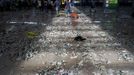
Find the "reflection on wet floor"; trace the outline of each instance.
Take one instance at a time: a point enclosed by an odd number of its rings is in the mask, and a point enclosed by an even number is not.
[[[0,74],[5,75],[26,75],[24,74],[31,75],[86,75],[132,75],[134,74],[132,70],[134,69],[133,65],[134,63],[134,57],[132,52],[131,52],[134,48],[132,43],[134,42],[134,41],[128,42],[127,41],[129,36],[128,35],[124,35],[118,31],[119,35],[118,36],[113,33],[117,34],[116,30],[120,29],[119,28],[115,28],[119,26],[114,15],[117,13],[113,13],[107,16],[103,16],[103,12],[102,8],[97,8],[96,11],[94,18],[90,17],[90,13],[84,10],[89,10],[89,8],[88,7],[83,9],[79,7],[78,9],[82,12],[78,14],[79,18],[74,20],[70,17],[63,16],[57,17],[54,14],[50,13],[47,15],[43,12],[42,12],[35,10],[22,11],[14,12],[10,12],[0,13],[2,19],[0,22],[1,26],[3,26],[0,35],[0,39],[2,40],[0,44],[0,60],[4,60],[0,62]],[[83,38],[87,39],[83,41],[77,41],[73,40],[78,36],[82,38]],[[121,42],[124,41],[125,45]],[[121,38],[116,38],[119,36]],[[13,17],[8,17],[11,16]]]

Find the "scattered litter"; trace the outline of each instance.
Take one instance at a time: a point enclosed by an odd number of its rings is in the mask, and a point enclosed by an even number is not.
[[[38,34],[37,32],[27,32],[26,34],[28,38],[32,39],[36,37]]]
[[[87,40],[81,36],[77,36],[73,39],[76,41],[82,41]]]
[[[134,58],[132,54],[131,54],[127,51],[123,51],[119,53],[121,54],[120,55],[119,60],[132,61],[133,61],[133,57]]]

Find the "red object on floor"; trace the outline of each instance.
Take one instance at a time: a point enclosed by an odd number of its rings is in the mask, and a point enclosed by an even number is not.
[[[70,14],[71,18],[76,19],[80,18],[79,17],[77,13],[73,12]]]

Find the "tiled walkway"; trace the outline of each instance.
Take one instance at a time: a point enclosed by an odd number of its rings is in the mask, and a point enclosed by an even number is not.
[[[1,24],[6,24],[8,25],[4,28],[7,29],[5,34],[1,34],[1,35],[0,39],[4,39],[2,41],[2,45],[0,46],[5,52],[1,57],[0,59],[4,61],[0,61],[5,66],[1,65],[0,66],[0,74],[7,75],[35,75],[39,73],[43,75],[115,75],[119,74],[124,75],[133,75],[134,65],[133,67],[134,61],[134,57],[132,51],[134,48],[134,39],[129,40],[129,34],[130,36],[129,31],[124,34],[123,33],[119,31],[117,31],[122,29],[124,25],[120,29],[117,25],[120,23],[124,24],[123,23],[119,17],[117,20],[117,13],[107,14],[109,15],[104,15],[103,12],[102,8],[97,8],[96,11],[95,16],[91,15],[90,13],[90,9],[87,7],[83,8],[76,8],[82,12],[79,15],[79,19],[74,21],[69,17],[62,16],[58,17],[56,17],[52,14],[46,14],[42,12],[40,12],[36,10],[32,10],[24,12],[25,11],[15,12],[9,12],[3,13]],[[26,35],[27,32],[34,32],[38,33],[38,37],[37,35],[34,39],[28,39]],[[74,38],[78,35],[79,35],[85,38],[87,39],[84,41],[75,41]],[[132,18],[126,18],[125,20],[127,25],[131,19]],[[9,56],[11,60],[17,60],[15,61],[10,61],[9,63]],[[6,15],[11,15],[14,17],[10,17]],[[13,41],[15,39],[18,41]],[[30,59],[25,59],[25,58],[29,58]],[[10,41],[12,42],[8,42],[8,40]],[[132,35],[130,38],[133,37]],[[3,63],[6,62],[8,63]]]

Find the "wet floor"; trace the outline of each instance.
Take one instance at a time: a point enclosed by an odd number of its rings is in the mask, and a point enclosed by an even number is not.
[[[89,7],[76,7],[75,10],[78,14],[79,18],[74,20],[70,17],[63,15],[56,17],[55,13],[51,12],[46,13],[46,12],[41,11],[33,9],[29,10],[16,11],[0,12],[0,40],[1,40],[0,45],[0,74],[5,75],[133,75],[134,65],[133,67],[134,61],[134,55],[133,51],[134,47],[133,19],[130,15],[131,8],[127,7],[119,8],[118,13],[114,11],[109,12],[104,14],[102,8],[96,8],[96,12],[92,14],[90,11]],[[77,36],[83,36],[81,37],[87,40],[81,41],[77,41],[73,39]],[[60,14],[65,14],[62,10]]]

